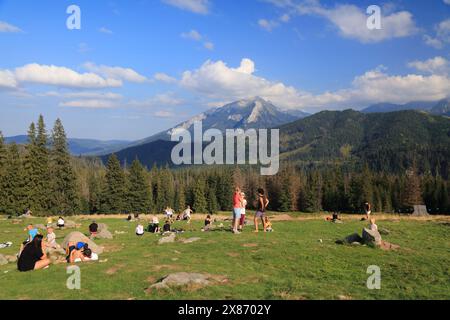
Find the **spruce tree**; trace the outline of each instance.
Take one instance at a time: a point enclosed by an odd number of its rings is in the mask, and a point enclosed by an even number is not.
[[[145,171],[143,167],[140,162],[136,158],[133,162],[130,168],[128,177],[129,181],[128,185],[129,187],[127,201],[129,204],[129,208],[132,213],[149,213],[151,204],[150,201],[151,186],[150,185],[148,179],[146,179]]]
[[[1,130],[0,133],[0,195],[3,195],[6,191],[4,188],[4,183],[6,171],[6,167],[7,151],[6,147],[4,143],[4,139]],[[0,213],[4,213],[5,211],[5,200],[3,196],[0,196]]]
[[[102,198],[101,211],[104,213],[124,213],[126,210],[126,181],[125,174],[120,165],[120,163],[116,155],[112,154],[109,158],[107,165],[105,179],[105,185],[102,194]]]
[[[50,164],[51,192],[51,202],[52,206],[51,210],[54,214],[58,214],[62,213],[66,215],[76,213],[79,203],[77,191],[76,177],[71,162],[71,157],[68,150],[67,139],[62,123],[59,118],[57,119],[54,126],[52,133],[51,166]]]
[[[205,191],[205,182],[203,177],[198,177],[194,185],[193,190],[193,210],[197,213],[203,213],[207,212],[207,204]]]
[[[17,145],[13,142],[8,148],[6,163],[5,173],[1,188],[5,191],[2,194],[4,205],[4,213],[11,215],[17,215],[22,214],[25,209],[25,204],[23,174],[22,164]]]
[[[175,194],[174,209],[176,212],[180,212],[186,208],[186,200],[184,184],[183,183],[179,181],[175,190]]]

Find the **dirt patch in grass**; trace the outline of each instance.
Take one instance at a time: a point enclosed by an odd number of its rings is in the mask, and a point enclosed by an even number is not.
[[[235,252],[230,252],[226,253],[228,256],[232,257],[236,257],[240,256],[240,254]]]
[[[259,245],[255,243],[245,243],[247,244],[243,244],[242,246],[248,248],[256,247]]]
[[[306,300],[308,299],[304,296],[284,291],[280,291],[275,293],[274,296],[281,298],[283,300]]]
[[[122,250],[123,250],[124,246],[123,245],[115,244],[107,243],[109,244],[105,244],[101,245],[104,247],[104,252],[111,253],[118,252]]]
[[[181,267],[177,265],[155,265],[151,267],[154,271],[169,270],[176,270],[181,269]]]
[[[119,265],[114,266],[108,269],[105,273],[108,275],[113,275],[115,274],[125,266],[123,264],[119,264]]]

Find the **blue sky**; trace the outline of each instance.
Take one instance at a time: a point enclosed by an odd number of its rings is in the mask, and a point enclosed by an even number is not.
[[[42,113],[50,126],[57,117],[61,118],[70,137],[108,139],[139,139],[168,128],[212,107],[243,98],[260,95],[283,109],[300,109],[313,112],[325,109],[359,108],[378,102],[404,103],[413,100],[437,100],[450,96],[449,60],[450,28],[450,0],[409,0],[384,2],[368,1],[269,0],[128,0],[64,1],[0,0],[0,130],[7,136],[25,133],[28,125]],[[81,11],[81,30],[69,30],[66,26],[68,5],[78,5]],[[381,8],[381,30],[368,30],[366,8],[374,4]]]

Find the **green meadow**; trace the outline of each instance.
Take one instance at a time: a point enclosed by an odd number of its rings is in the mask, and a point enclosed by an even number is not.
[[[391,232],[382,238],[401,247],[395,251],[385,251],[364,246],[336,245],[335,241],[355,232],[360,233],[366,223],[345,215],[343,224],[335,224],[324,221],[323,216],[311,216],[307,219],[301,219],[298,214],[293,214],[273,223],[274,233],[252,233],[252,226],[247,226],[242,234],[234,235],[226,229],[201,233],[202,216],[188,227],[185,222],[176,222],[175,227],[187,229],[185,233],[178,235],[175,243],[157,244],[161,236],[147,233],[142,237],[137,237],[134,232],[137,223],[109,217],[99,218],[97,222],[106,223],[114,236],[114,240],[95,240],[106,249],[100,257],[100,261],[80,264],[81,272],[81,290],[69,290],[66,286],[68,275],[66,270],[67,264],[51,265],[48,269],[24,273],[18,273],[15,262],[0,267],[0,299],[168,299],[395,299],[450,299],[450,219],[443,217],[428,219],[411,219],[385,216],[376,223]],[[222,280],[207,287],[188,286],[157,290],[148,288],[166,275],[178,272],[195,272],[221,276]],[[23,230],[28,222],[36,224],[46,222],[43,218],[34,218],[15,224],[6,219],[0,219],[0,242],[12,241],[14,246],[0,250],[0,254],[9,255],[16,254],[26,234]],[[372,265],[379,266],[381,271],[381,290],[369,290],[366,284],[368,277],[367,268]],[[91,220],[85,217],[74,217],[69,219],[81,224],[77,230],[86,232]],[[59,243],[74,229],[56,230]],[[181,243],[180,238],[201,237],[199,241],[192,243]],[[228,227],[229,221],[223,224]]]

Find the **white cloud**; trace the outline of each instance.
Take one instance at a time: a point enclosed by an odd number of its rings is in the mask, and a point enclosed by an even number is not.
[[[264,19],[259,19],[258,21],[258,25],[263,29],[270,32],[271,31],[276,27],[278,26],[278,23],[275,21]]]
[[[214,50],[214,46],[213,42],[207,40],[206,37],[205,37],[196,30],[190,30],[192,31],[182,33],[181,36],[182,38],[191,40],[199,42],[205,39],[204,43],[203,44],[204,48],[208,49],[209,50]]]
[[[109,34],[113,34],[112,30],[109,29],[105,27],[101,27],[98,31],[102,33]]]
[[[113,100],[119,100],[123,98],[124,97],[120,94],[109,92],[88,91],[72,92],[64,92],[51,91],[39,94],[39,96],[50,97],[59,97],[71,99],[92,99]]]
[[[204,45],[205,48],[209,50],[214,50],[214,44],[211,42],[205,42]]]
[[[104,78],[94,73],[84,73],[82,74],[68,68],[51,65],[41,65],[33,63],[15,69],[15,78],[17,82],[27,82],[46,85],[51,85],[63,87],[86,88],[95,88],[118,87],[122,86],[122,81],[110,78]]]
[[[450,6],[450,0],[443,0],[445,4],[449,4]]]
[[[177,79],[168,75],[164,73],[156,73],[153,77],[154,80],[159,81],[166,83],[176,83],[177,81]]]
[[[74,100],[60,103],[59,106],[64,107],[80,108],[101,109],[106,109],[118,107],[116,103],[110,100],[90,99],[82,99],[80,100]]]
[[[408,63],[408,66],[422,72],[433,74],[448,74],[450,70],[450,62],[446,59],[444,57],[438,56],[437,57],[429,59],[425,61],[415,61]]]
[[[284,84],[280,82],[276,82],[254,75],[255,66],[252,60],[244,58],[238,68],[230,68],[222,61],[207,61],[197,70],[184,72],[180,84],[185,88],[197,94],[203,95],[212,101],[225,101],[236,100],[256,96],[260,96],[271,101],[280,107],[286,109],[306,108],[311,111],[327,108],[356,108],[379,102],[404,103],[415,100],[424,100],[428,101],[441,99],[450,95],[450,80],[448,76],[436,74],[427,76],[412,74],[403,76],[387,74],[382,67],[369,71],[360,76],[355,77],[349,88],[318,94],[312,94]]]
[[[364,10],[354,5],[342,4],[338,4],[332,8],[322,6],[318,0],[309,0],[296,2],[289,0],[267,0],[271,3],[280,7],[287,8],[295,12],[299,15],[307,15],[318,16],[326,19],[334,25],[343,37],[354,39],[364,43],[374,43],[383,41],[389,39],[405,37],[415,34],[418,30],[416,26],[411,13],[406,11],[394,12],[387,11],[383,14],[381,19],[382,29],[369,30],[367,27],[367,20],[368,16]]]
[[[261,96],[270,99],[284,107],[295,106],[291,104],[295,99],[298,93],[295,88],[286,86],[282,83],[278,82],[272,82],[263,78],[253,75],[255,68],[254,62],[249,59],[243,59],[238,68],[230,68],[222,61],[213,62],[208,60],[197,70],[184,72],[180,83],[185,88],[192,91],[203,94],[210,98],[217,100],[225,100],[245,98],[251,96]]]
[[[8,70],[0,70],[0,89],[2,88],[13,89],[17,87],[17,81],[16,81],[14,73]]]
[[[175,94],[171,92],[166,93],[158,94],[148,99],[142,100],[132,100],[127,103],[128,106],[135,107],[143,108],[167,106],[176,106],[180,105],[184,103],[184,100],[181,99],[175,96]]]
[[[182,33],[181,36],[183,38],[192,40],[197,41],[201,41],[202,39],[202,35],[196,30],[190,30],[192,31]]]
[[[426,44],[433,47],[437,49],[442,49],[445,45],[450,43],[450,18],[441,22],[437,25],[435,27],[435,36],[426,35],[424,36],[424,40]]]
[[[180,9],[190,11],[194,13],[201,14],[208,14],[209,12],[209,7],[210,5],[209,0],[163,0],[164,3],[174,6]]]
[[[21,32],[23,31],[19,28],[6,22],[2,21],[0,21],[0,32],[5,33],[16,33]]]
[[[158,111],[153,114],[155,117],[162,118],[171,118],[175,116],[175,114],[173,112],[165,110],[160,110],[162,111]]]
[[[86,70],[97,73],[106,77],[113,78],[111,79],[121,80],[138,83],[142,83],[147,81],[147,78],[145,76],[141,75],[134,70],[129,68],[118,67],[114,67],[102,65],[98,65],[88,62],[82,65]]]

